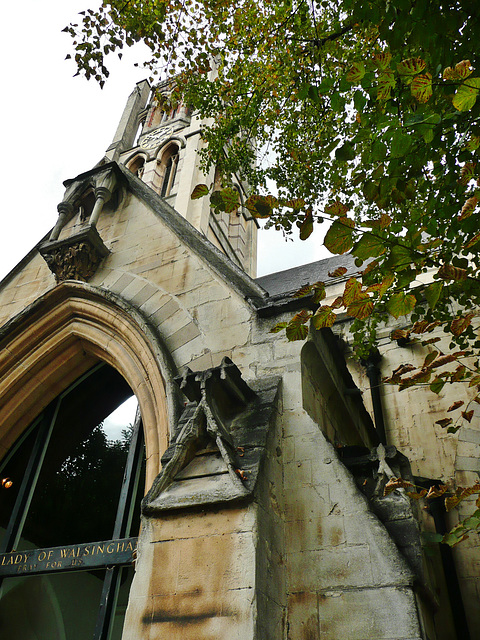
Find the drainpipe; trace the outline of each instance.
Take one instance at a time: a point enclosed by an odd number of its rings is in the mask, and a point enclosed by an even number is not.
[[[385,445],[387,444],[384,418],[382,402],[380,391],[381,373],[379,366],[378,366],[381,360],[380,352],[376,351],[369,355],[367,359],[361,361],[363,366],[365,367],[366,373],[369,380],[375,427],[381,444]]]
[[[446,586],[450,602],[453,622],[458,640],[470,640],[471,637],[469,631],[461,592],[458,577],[451,547],[446,544],[440,543],[439,547],[441,559],[444,571]],[[445,535],[448,531],[445,520],[445,511],[444,500],[441,498],[436,498],[429,501],[428,510],[434,519],[435,529],[438,534]],[[426,486],[432,486],[433,482],[429,482]]]

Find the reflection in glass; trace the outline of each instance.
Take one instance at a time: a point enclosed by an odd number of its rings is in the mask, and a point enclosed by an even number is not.
[[[46,410],[51,425],[50,438],[43,458],[38,467],[37,480],[16,550],[37,549],[112,539],[137,407],[137,402],[125,380],[113,368],[103,365],[84,376]],[[91,640],[95,629],[106,570],[92,570],[77,572],[7,578],[2,581],[0,592],[0,637],[17,640]],[[0,496],[0,539],[6,529],[41,426],[38,419],[18,442],[0,465],[1,477],[11,477],[13,485]],[[133,572],[133,568],[123,568],[121,572],[118,600],[108,640],[120,640]],[[130,529],[125,530],[125,536],[137,535],[139,527],[139,508],[144,486],[144,456],[142,452],[141,478],[132,499],[136,503],[134,520]]]

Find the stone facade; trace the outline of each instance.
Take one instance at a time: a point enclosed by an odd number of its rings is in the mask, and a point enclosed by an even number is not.
[[[445,393],[435,405],[421,390],[382,390],[387,439],[385,447],[370,417],[369,383],[362,368],[345,358],[335,334],[349,340],[342,318],[333,331],[313,332],[307,343],[287,343],[283,335],[269,332],[274,323],[289,318],[297,303],[290,292],[332,265],[328,261],[253,281],[256,227],[241,208],[233,220],[211,218],[207,201],[191,201],[188,197],[196,183],[213,179],[200,175],[195,152],[200,145],[198,120],[184,109],[172,114],[160,114],[144,82],[133,92],[104,163],[68,182],[56,228],[0,284],[0,455],[4,457],[35,417],[63,390],[98,361],[105,361],[121,373],[139,400],[146,443],[146,483],[136,564],[122,640],[336,640],[347,637],[353,640],[463,640],[448,586],[454,580],[442,565],[438,548],[424,554],[419,529],[434,530],[433,518],[398,491],[383,502],[380,488],[393,473],[466,483],[477,479],[480,438],[474,425],[456,435],[447,435],[433,424],[451,400]],[[475,539],[455,550],[454,559],[471,638],[480,638],[477,616],[479,557]],[[381,348],[384,373],[406,360],[422,359],[425,354],[392,348],[386,333]],[[85,269],[69,270],[80,242],[87,242],[97,257]],[[175,143],[178,155],[166,197],[161,196],[165,174],[164,153]]]

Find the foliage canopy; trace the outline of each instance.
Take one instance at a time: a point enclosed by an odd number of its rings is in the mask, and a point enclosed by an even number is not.
[[[319,306],[316,312],[302,312],[276,330],[286,329],[289,339],[305,338],[309,318],[317,328],[331,326],[339,309],[355,319],[352,326],[359,355],[365,357],[374,346],[377,326],[389,315],[413,326],[396,331],[395,339],[421,339],[430,350],[423,366],[394,372],[390,379],[402,387],[425,383],[438,394],[446,383],[462,381],[472,386],[474,399],[480,403],[479,341],[475,329],[475,317],[480,306],[480,231],[478,222],[480,174],[480,13],[474,0],[388,0],[342,0],[336,3],[321,0],[113,0],[83,14],[82,21],[65,29],[73,36],[78,71],[103,83],[108,75],[104,57],[142,40],[148,48],[147,66],[154,77],[176,76],[174,93],[167,100],[184,100],[213,122],[202,132],[207,144],[202,157],[205,168],[219,167],[224,182],[211,201],[215,209],[229,208],[229,187],[235,176],[248,183],[253,193],[246,202],[251,213],[288,234],[297,230],[304,240],[320,222],[329,223],[323,244],[334,254],[353,253],[359,272],[346,281],[344,292],[330,305],[322,304],[326,285],[318,282],[298,293],[311,296]],[[442,325],[451,339],[449,354],[442,353],[425,334]],[[451,430],[472,419],[471,407],[464,407],[456,422],[447,417],[442,425]],[[211,186],[200,186],[193,197],[210,194]],[[270,180],[275,183],[275,196],[268,192]],[[333,276],[344,275],[341,266]],[[444,370],[452,362],[455,370]]]

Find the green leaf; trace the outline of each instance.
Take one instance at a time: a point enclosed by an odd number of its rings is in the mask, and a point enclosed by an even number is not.
[[[355,109],[359,112],[362,112],[367,102],[367,98],[363,91],[359,90],[357,90],[354,94],[354,105]]]
[[[342,254],[351,250],[353,246],[353,234],[354,222],[351,218],[343,217],[338,220],[335,220],[327,232],[324,241],[324,246],[330,251],[335,254]]]
[[[394,134],[392,138],[391,149],[391,156],[394,158],[400,158],[404,156],[409,152],[411,145],[412,140],[410,136],[406,134],[401,130],[395,130]]]
[[[385,253],[385,248],[384,241],[379,237],[367,232],[361,238],[355,245],[352,252],[354,255],[363,260],[372,257],[377,257]]]
[[[480,78],[469,78],[466,82],[459,87],[456,92],[452,102],[454,107],[461,112],[469,111],[475,104],[480,88]]]
[[[388,151],[387,147],[384,142],[380,140],[376,140],[372,145],[371,152],[371,158],[373,162],[380,162],[386,158]]]
[[[403,292],[400,292],[393,295],[388,301],[386,306],[388,311],[391,315],[397,319],[401,316],[410,314],[413,310],[415,306],[416,302],[416,298],[411,294],[407,294]]]
[[[411,263],[415,261],[414,260],[412,253],[410,249],[402,245],[394,245],[391,250],[388,260],[388,265],[393,268],[397,271],[401,271],[410,267]]]
[[[275,197],[270,195],[268,196],[252,195],[247,200],[245,204],[246,207],[255,218],[268,218],[273,213],[273,209],[278,206],[278,201]]]
[[[428,286],[425,290],[425,297],[431,309],[434,309],[441,295],[444,286],[442,282],[436,281]]]
[[[445,385],[445,380],[441,379],[443,378],[436,377],[432,382],[429,387],[431,391],[437,394],[439,394],[442,390]]]
[[[288,326],[288,322],[279,322],[270,329],[270,333],[277,333],[283,330]]]
[[[306,240],[310,236],[313,231],[313,219],[312,210],[310,209],[305,215],[304,219],[301,224],[299,236],[301,240]]]
[[[335,151],[335,156],[337,160],[344,162],[354,160],[356,156],[353,146],[349,142],[345,142],[342,146]]]
[[[194,200],[198,199],[207,195],[208,195],[209,191],[210,191],[206,184],[198,184],[194,189],[191,195],[191,199]]]

